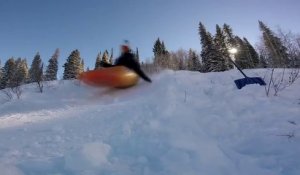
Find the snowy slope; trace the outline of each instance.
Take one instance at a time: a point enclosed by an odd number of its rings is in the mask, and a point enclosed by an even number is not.
[[[31,85],[24,86],[22,99],[5,102],[1,97],[0,114],[0,174],[7,175],[96,175],[100,174],[115,175],[194,175],[198,174],[213,175],[231,175],[235,174],[252,175],[300,175],[300,140],[299,136],[300,130],[300,80],[276,97],[266,97],[264,88],[257,85],[250,85],[240,90],[236,89],[233,80],[242,76],[234,70],[223,73],[214,73],[202,74],[195,72],[179,72],[167,71],[153,76],[153,84],[148,84],[141,81],[138,86],[124,90],[97,89],[85,86],[73,81],[59,81],[48,83],[43,94],[37,93],[35,88]],[[252,76],[263,75],[265,70],[247,71]],[[287,134],[295,135],[288,140]]]

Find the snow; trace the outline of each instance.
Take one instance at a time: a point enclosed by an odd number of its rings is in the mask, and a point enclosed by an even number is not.
[[[5,101],[5,96],[0,97],[0,173],[7,175],[96,175],[100,174],[111,175],[153,175],[183,175],[194,175],[198,174],[215,175],[241,174],[246,175],[264,175],[268,174],[277,175],[300,175],[300,141],[299,137],[300,129],[300,80],[276,96],[266,97],[264,87],[256,85],[249,85],[240,90],[235,87],[233,80],[243,77],[235,70],[222,73],[203,73],[183,71],[166,71],[152,76],[153,80],[152,84],[141,81],[138,85],[129,89],[121,90],[88,87],[75,81],[56,81],[46,83],[43,95],[39,93],[33,85],[24,85],[21,100]],[[249,76],[264,76],[265,70],[246,70]],[[285,136],[295,134],[291,139]]]

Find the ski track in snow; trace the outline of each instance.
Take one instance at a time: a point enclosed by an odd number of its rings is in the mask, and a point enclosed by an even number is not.
[[[297,102],[297,94],[299,100],[299,81],[278,97],[265,97],[264,88],[257,85],[251,85],[240,90],[236,90],[233,80],[241,77],[233,70],[223,73],[200,74],[196,72],[180,72],[166,71],[153,77],[154,81],[151,85],[141,81],[138,86],[124,90],[115,90],[97,89],[81,86],[74,82],[66,82],[58,81],[47,86],[44,94],[36,93],[30,85],[26,86],[22,100],[14,100],[0,105],[0,171],[8,175],[70,174],[87,175],[100,174],[165,175],[169,174],[188,175],[200,174],[215,175],[239,174],[248,175],[256,174],[261,175],[270,174],[275,175],[280,174],[295,175],[300,174],[300,140],[298,136],[300,120],[300,106]],[[288,139],[284,135],[295,132],[295,137]],[[287,121],[295,121],[295,126]]]

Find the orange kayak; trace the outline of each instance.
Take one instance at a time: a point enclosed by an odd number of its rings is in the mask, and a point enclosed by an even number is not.
[[[87,84],[92,86],[96,86],[100,87],[104,86],[106,87],[123,88],[127,88],[136,85],[139,79],[139,76],[134,72],[127,68],[123,66],[114,66],[116,67],[103,68],[95,70],[84,72],[79,75],[78,79]]]

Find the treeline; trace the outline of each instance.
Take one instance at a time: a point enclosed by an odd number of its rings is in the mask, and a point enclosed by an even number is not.
[[[200,21],[198,30],[200,38],[201,47],[201,53],[197,54],[195,50],[189,49],[188,51],[182,50],[174,52],[169,52],[166,48],[165,43],[158,38],[153,47],[154,57],[154,67],[158,66],[162,68],[177,70],[185,70],[205,72],[219,72],[228,70],[234,67],[228,58],[233,58],[237,65],[243,69],[260,68],[265,68],[269,67],[276,68],[291,68],[300,67],[300,37],[293,34],[291,32],[287,33],[280,31],[277,33],[274,32],[262,22],[259,20],[259,28],[262,33],[262,38],[257,46],[257,50],[253,45],[252,46],[246,37],[240,37],[233,34],[233,30],[227,23],[222,26],[216,25],[215,35],[212,35]],[[228,53],[231,48],[236,48],[238,52],[235,55]]]
[[[153,45],[153,50],[154,56],[152,62],[141,62],[142,68],[149,72],[161,69],[184,70],[207,72],[219,72],[228,70],[233,68],[232,64],[229,60],[230,57],[234,59],[237,65],[243,69],[260,68],[265,68],[269,67],[276,68],[293,68],[300,67],[300,37],[290,32],[286,33],[282,31],[276,32],[272,31],[267,25],[259,20],[259,28],[262,34],[261,40],[255,48],[245,37],[240,37],[234,34],[232,29],[227,23],[221,26],[217,25],[214,36],[207,30],[203,23],[199,22],[198,32],[200,37],[201,49],[201,53],[197,53],[194,49],[190,49],[187,51],[182,49],[177,51],[168,51],[164,42],[158,38]],[[47,66],[45,66],[39,53],[36,54],[29,69],[26,59],[18,58],[9,58],[2,67],[0,61],[0,89],[17,87],[23,84],[37,82],[42,92],[41,81],[48,81],[57,80],[59,49],[56,50],[48,62]],[[73,50],[62,67],[64,68],[63,75],[63,80],[76,79],[79,74],[84,71],[85,67],[83,58],[81,58],[79,50]],[[114,63],[113,48],[110,53],[106,50],[102,53],[100,52],[96,57],[94,69],[100,68],[103,63]],[[140,62],[138,47],[135,51],[131,51],[135,56],[138,62]],[[235,48],[239,51],[233,56],[227,51],[232,48]]]
[[[38,53],[35,55],[31,65],[29,69],[27,62],[27,61],[28,60],[20,58],[16,59],[15,58],[11,58],[7,60],[3,67],[2,68],[0,63],[0,89],[9,88],[14,88],[24,84],[37,82],[41,87],[41,82],[45,80],[49,81],[57,79],[58,63],[59,49],[57,49],[54,54],[49,60],[49,63],[47,67],[46,66],[46,70],[44,73],[44,65],[41,58],[40,54]]]
[[[19,86],[23,84],[32,83],[37,83],[40,88],[40,91],[42,91],[42,81],[48,81],[57,80],[58,67],[59,49],[56,49],[54,53],[50,59],[49,59],[47,67],[44,70],[44,64],[39,53],[35,55],[30,68],[28,67],[27,60],[20,58],[16,59],[12,57],[6,61],[2,68],[0,61],[0,89],[10,88],[14,88]],[[76,79],[80,73],[84,71],[84,60],[81,58],[79,50],[75,49],[77,50],[72,51],[68,58],[63,66],[64,70],[63,75],[63,80]],[[113,64],[113,48],[110,53],[106,49],[103,54],[101,52],[97,55],[94,69],[101,68],[103,63],[108,63]],[[135,52],[133,52],[138,62],[139,58],[138,47]],[[89,70],[89,68],[86,69]]]

